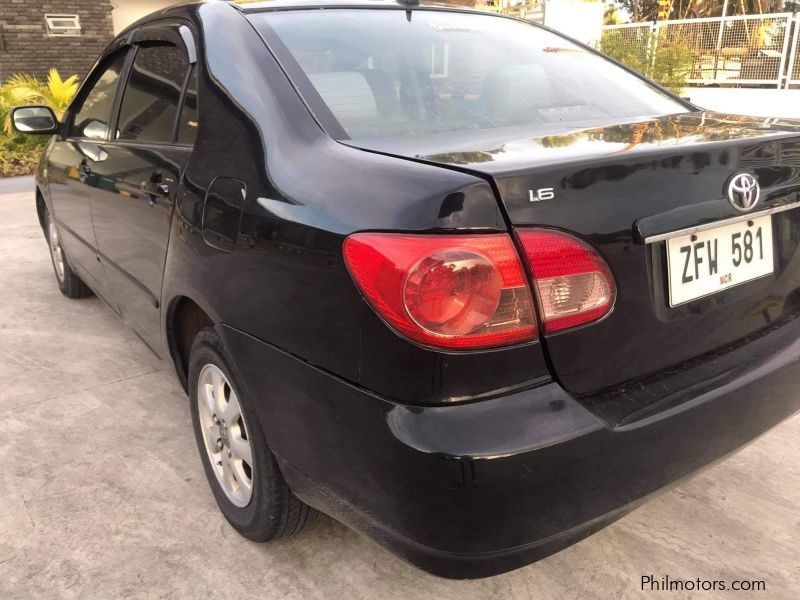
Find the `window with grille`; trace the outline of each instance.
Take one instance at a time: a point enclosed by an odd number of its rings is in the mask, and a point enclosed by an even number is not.
[[[48,36],[78,36],[81,32],[80,20],[78,15],[56,14],[46,14],[45,19]]]

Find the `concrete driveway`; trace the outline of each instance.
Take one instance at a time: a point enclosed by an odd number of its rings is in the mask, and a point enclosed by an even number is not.
[[[172,374],[97,298],[70,301],[59,294],[35,214],[31,180],[0,181],[0,550],[0,598],[211,598],[312,599],[468,599],[721,598],[727,594],[640,592],[642,575],[683,579],[765,580],[766,592],[732,594],[742,598],[791,598],[800,592],[800,417],[787,421],[731,459],[653,501],[608,529],[540,563],[491,579],[463,582],[442,580],[418,571],[344,526],[324,517],[299,537],[263,546],[244,541],[230,528],[214,504],[196,452],[186,398]]]

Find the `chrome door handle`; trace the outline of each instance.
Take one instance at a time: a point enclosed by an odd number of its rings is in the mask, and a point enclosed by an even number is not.
[[[146,181],[141,183],[141,188],[146,196],[147,202],[150,206],[155,206],[157,202],[157,198],[160,197],[165,198],[169,196],[170,189],[168,184],[161,182]]]

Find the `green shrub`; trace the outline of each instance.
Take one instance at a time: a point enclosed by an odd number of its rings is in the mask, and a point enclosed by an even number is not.
[[[694,57],[690,48],[680,41],[667,37],[664,33],[657,34],[643,28],[638,32],[627,29],[613,29],[604,31],[597,48],[605,54],[646,76],[679,95],[685,88],[690,75]]]
[[[28,175],[34,172],[46,140],[32,136],[17,135],[15,136],[0,136],[0,176]]]

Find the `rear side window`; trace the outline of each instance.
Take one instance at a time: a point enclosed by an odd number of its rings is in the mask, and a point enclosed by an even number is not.
[[[401,137],[447,132],[523,127],[532,134],[687,111],[683,104],[607,60],[555,34],[520,21],[488,15],[426,10],[377,10],[335,9],[320,11],[292,11],[253,13],[249,18],[268,40],[312,106],[320,98],[350,138]]]
[[[124,66],[126,52],[121,52],[111,58],[105,67],[101,67],[100,72],[88,93],[77,108],[70,132],[71,136],[104,140],[107,133],[120,76]]]
[[[195,140],[198,123],[198,103],[197,80],[197,71],[196,66],[193,66],[190,73],[178,126],[177,143],[188,145],[193,145]]]
[[[130,141],[171,143],[175,122],[182,93],[189,67],[188,62],[182,51],[174,45],[165,43],[142,45],[137,52],[123,96],[118,125],[117,139]]]

